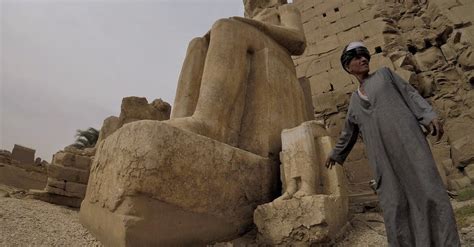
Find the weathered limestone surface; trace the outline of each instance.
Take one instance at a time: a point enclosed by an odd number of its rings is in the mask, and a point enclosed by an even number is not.
[[[0,163],[7,164],[11,164],[11,160],[12,160],[11,156],[11,152],[7,150],[0,150]]]
[[[29,193],[31,197],[37,199],[56,204],[79,208],[81,202],[85,195],[89,176],[89,172],[96,149],[90,148],[82,150],[69,146],[53,155],[52,164],[47,164],[48,176],[46,186],[43,186],[44,190],[33,190]]]
[[[259,206],[254,213],[255,222],[259,231],[257,238],[258,243],[265,245],[276,246],[308,246],[318,244],[326,243],[331,241],[331,237],[335,237],[337,233],[343,231],[347,219],[340,213],[348,209],[341,206],[344,205],[343,198],[339,196],[316,195],[307,196],[297,199],[296,198],[287,200],[277,201]],[[331,226],[336,226],[341,228],[331,228]],[[344,224],[340,225],[341,221]]]
[[[99,145],[91,171],[86,197],[81,206],[80,220],[97,238],[107,245],[115,246],[136,245],[163,245],[202,244],[220,240],[230,239],[245,231],[252,223],[252,214],[257,205],[270,201],[276,192],[277,171],[273,161],[199,135],[172,127],[163,122],[144,120],[125,125]],[[143,229],[155,229],[154,234],[150,234]]]
[[[258,243],[266,245],[276,245],[280,246],[295,245],[308,246],[312,244],[326,243],[336,239],[343,232],[348,220],[348,198],[345,178],[341,166],[328,169],[324,166],[325,160],[331,151],[333,146],[332,141],[321,122],[315,121],[308,121],[295,128],[284,130],[282,134],[283,149],[280,155],[282,163],[281,168],[281,178],[283,186],[283,195],[272,202],[258,206],[254,213],[254,220],[258,230]]]
[[[32,165],[34,164],[35,152],[37,152],[33,149],[28,148],[17,144],[15,144],[11,155],[12,159],[17,161],[25,165]]]
[[[11,152],[6,150],[0,150],[0,183],[22,189],[37,189],[42,188],[45,186],[47,178],[46,173],[46,166],[47,162],[38,157],[35,161],[34,156],[35,150],[21,146],[16,144]]]

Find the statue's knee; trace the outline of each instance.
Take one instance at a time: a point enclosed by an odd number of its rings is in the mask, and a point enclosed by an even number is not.
[[[211,33],[232,32],[236,30],[237,30],[237,21],[226,18],[222,19],[217,20],[214,24],[213,24]]]
[[[200,48],[204,46],[207,46],[208,40],[207,42],[206,38],[200,37],[196,37],[191,40],[188,45],[188,49],[193,49]]]

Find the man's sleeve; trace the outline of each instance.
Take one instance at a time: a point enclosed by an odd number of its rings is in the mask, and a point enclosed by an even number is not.
[[[388,68],[386,69],[391,77],[393,83],[400,93],[404,99],[408,106],[419,122],[425,126],[429,125],[433,119],[437,117],[437,115],[434,111],[431,105],[420,95],[418,91],[407,82],[395,73]]]
[[[338,163],[342,165],[346,159],[356,142],[358,137],[359,131],[358,125],[353,121],[352,116],[350,109],[346,117],[345,124],[344,128],[335,146],[330,155],[330,157]]]

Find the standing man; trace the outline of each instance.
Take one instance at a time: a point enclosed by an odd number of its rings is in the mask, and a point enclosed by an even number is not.
[[[331,168],[336,162],[342,165],[355,143],[360,132],[364,143],[369,161],[376,177],[376,189],[383,212],[389,246],[438,246],[442,247],[455,246],[460,246],[460,242],[453,212],[448,196],[438,172],[428,143],[419,125],[425,126],[439,140],[443,134],[443,128],[431,106],[418,93],[413,87],[388,68],[382,68],[370,74],[369,69],[370,54],[362,42],[351,42],[343,51],[341,62],[344,69],[358,79],[360,85],[357,91],[353,93],[350,102],[344,128],[336,145],[326,162],[326,167]]]

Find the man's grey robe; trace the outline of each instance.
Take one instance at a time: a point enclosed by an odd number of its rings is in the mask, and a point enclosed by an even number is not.
[[[431,107],[418,93],[415,89],[388,68],[383,68],[370,75],[362,85],[368,97],[368,101],[361,98],[356,91],[352,94],[344,129],[331,155],[334,160],[342,164],[355,143],[360,131],[370,163],[376,176],[376,188],[383,211],[389,246],[461,246],[450,201],[438,172],[428,143],[420,128],[419,124],[428,125],[436,116]]]

